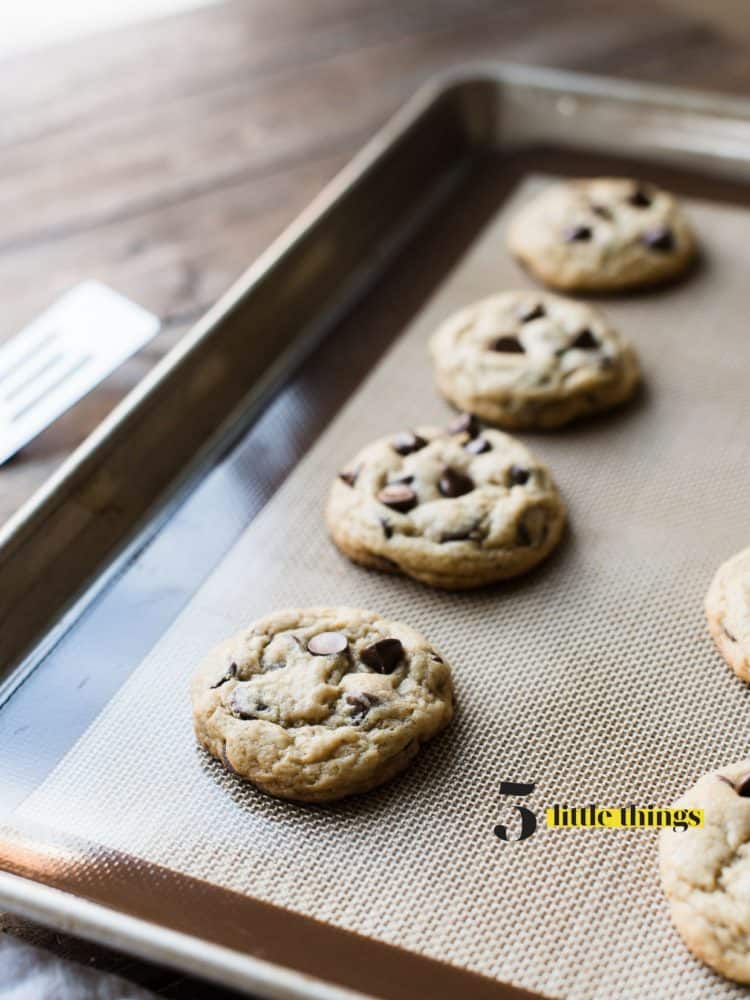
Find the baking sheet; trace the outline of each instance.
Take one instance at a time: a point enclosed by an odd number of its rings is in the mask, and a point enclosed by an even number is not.
[[[462,304],[502,288],[531,284],[505,254],[502,233],[511,205],[492,220],[476,244],[79,743],[17,812],[18,823],[53,821],[61,833],[81,837],[301,912],[551,995],[728,997],[743,994],[691,960],[669,923],[656,871],[656,834],[638,831],[540,831],[523,843],[503,844],[492,835],[496,822],[510,821],[510,805],[497,796],[501,779],[535,781],[538,789],[526,803],[540,814],[551,803],[667,804],[704,771],[747,755],[747,693],[711,648],[702,616],[702,597],[716,564],[748,541],[750,522],[746,493],[750,451],[746,430],[750,404],[743,380],[750,356],[744,308],[749,217],[744,209],[691,204],[706,252],[704,265],[688,283],[602,303],[638,348],[648,383],[638,400],[614,415],[552,434],[523,436],[552,468],[569,505],[571,530],[560,552],[534,575],[474,594],[448,594],[354,567],[328,542],[321,512],[331,477],[370,438],[417,423],[447,421],[450,412],[434,391],[425,342],[437,321]],[[305,807],[269,800],[233,779],[194,746],[187,688],[190,671],[210,645],[275,607],[341,602],[375,609],[424,631],[453,664],[459,710],[451,730],[425,750],[407,774],[375,793],[331,807]],[[235,467],[238,488],[248,488],[248,470]],[[524,198],[539,178],[530,178],[515,198]]]

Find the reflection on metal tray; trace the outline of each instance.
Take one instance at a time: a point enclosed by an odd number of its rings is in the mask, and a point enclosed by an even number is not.
[[[519,180],[532,172],[583,174],[606,172],[647,174],[685,195],[746,205],[750,188],[750,107],[746,103],[522,69],[483,67],[439,81],[418,94],[72,460],[40,498],[7,529],[0,545],[0,660],[4,667],[0,724],[0,821],[34,792],[143,660],[378,359],[443,280]],[[107,879],[94,879],[82,860],[96,849],[46,828],[30,826],[0,841],[0,898],[18,911],[266,996],[339,996],[344,988],[386,998],[419,995],[517,996],[521,991],[366,937],[361,937],[144,860],[107,855]],[[146,888],[162,885],[158,906]]]

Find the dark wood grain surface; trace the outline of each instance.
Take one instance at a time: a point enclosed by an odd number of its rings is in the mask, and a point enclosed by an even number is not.
[[[74,283],[95,276],[159,314],[164,327],[156,339],[0,471],[0,524],[7,519],[357,150],[365,140],[430,74],[468,59],[502,59],[750,95],[750,15],[746,0],[575,0],[240,0],[0,61],[0,340],[10,336]],[[228,995],[151,966],[0,916],[0,928],[102,968],[114,969],[168,997],[216,997]]]

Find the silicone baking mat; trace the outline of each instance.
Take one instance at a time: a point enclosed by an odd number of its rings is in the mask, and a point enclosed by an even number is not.
[[[531,283],[508,257],[502,239],[508,213],[541,179],[528,178],[316,444],[79,743],[17,811],[18,822],[41,822],[101,845],[102,855],[115,849],[412,950],[551,995],[574,997],[730,997],[744,994],[692,960],[672,928],[658,882],[656,833],[644,831],[548,831],[542,811],[549,804],[668,804],[704,771],[747,755],[748,693],[714,651],[706,634],[701,601],[715,566],[750,539],[750,412],[746,250],[750,242],[750,216],[743,210],[695,202],[689,206],[704,247],[704,263],[687,281],[657,292],[609,299],[602,304],[640,352],[647,383],[635,402],[609,416],[559,432],[523,437],[550,466],[569,504],[570,532],[558,553],[536,572],[507,585],[455,595],[352,566],[328,540],[321,515],[330,481],[358,448],[377,436],[422,422],[446,422],[451,414],[434,389],[425,343],[436,323],[458,306],[497,290]],[[407,774],[374,793],[330,807],[307,807],[270,800],[233,778],[194,745],[187,684],[193,666],[214,643],[274,608],[328,603],[367,607],[421,629],[453,665],[459,710],[452,728],[422,752]],[[499,821],[514,827],[512,801],[499,797],[500,780],[535,782],[537,791],[523,803],[539,815],[539,830],[524,842],[502,843],[492,832]],[[228,471],[242,490],[254,473],[229,457]]]

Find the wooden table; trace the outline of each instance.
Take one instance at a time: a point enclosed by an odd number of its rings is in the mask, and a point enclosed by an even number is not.
[[[12,514],[402,102],[432,73],[468,59],[502,59],[750,95],[750,20],[746,0],[714,0],[709,13],[701,0],[400,0],[239,0],[5,61],[0,64],[0,287],[3,291],[0,339],[10,336],[71,285],[96,276],[161,316],[161,335],[0,471],[0,524]],[[0,927],[107,968],[114,968],[169,997],[204,997],[226,995],[151,967],[4,917]]]

